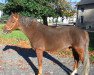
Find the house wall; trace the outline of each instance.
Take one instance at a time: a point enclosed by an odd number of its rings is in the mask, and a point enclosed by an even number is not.
[[[81,0],[81,4],[85,4],[94,3],[94,0]]]
[[[89,4],[91,5],[83,5],[78,8],[78,12],[77,25],[80,26],[87,28],[87,29],[91,27],[94,27],[94,4]],[[81,15],[83,18],[83,23],[81,23]]]
[[[3,13],[0,9],[0,19],[1,17],[3,14]]]

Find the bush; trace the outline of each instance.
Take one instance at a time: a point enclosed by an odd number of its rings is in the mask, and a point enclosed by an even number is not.
[[[89,50],[92,50],[90,51],[94,50],[94,32],[89,32],[90,39]]]
[[[5,14],[3,15],[2,16],[0,20],[0,23],[6,23],[6,22],[9,17],[10,16]]]

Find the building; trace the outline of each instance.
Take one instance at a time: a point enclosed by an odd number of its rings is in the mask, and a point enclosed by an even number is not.
[[[90,28],[94,28],[94,0],[81,0],[77,5],[77,25],[84,28],[89,29]]]
[[[3,11],[0,10],[0,19],[3,14]]]

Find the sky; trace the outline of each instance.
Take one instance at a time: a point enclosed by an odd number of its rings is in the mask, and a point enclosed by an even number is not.
[[[79,2],[81,0],[69,0],[67,1],[75,2]],[[5,3],[5,0],[0,0],[0,3]]]
[[[69,0],[67,1],[75,2],[79,2],[81,0]]]
[[[5,3],[5,0],[0,0],[0,3]]]

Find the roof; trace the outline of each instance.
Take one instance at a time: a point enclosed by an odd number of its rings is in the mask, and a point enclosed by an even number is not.
[[[93,4],[94,2],[94,0],[82,0],[76,5],[82,5],[89,4]]]

